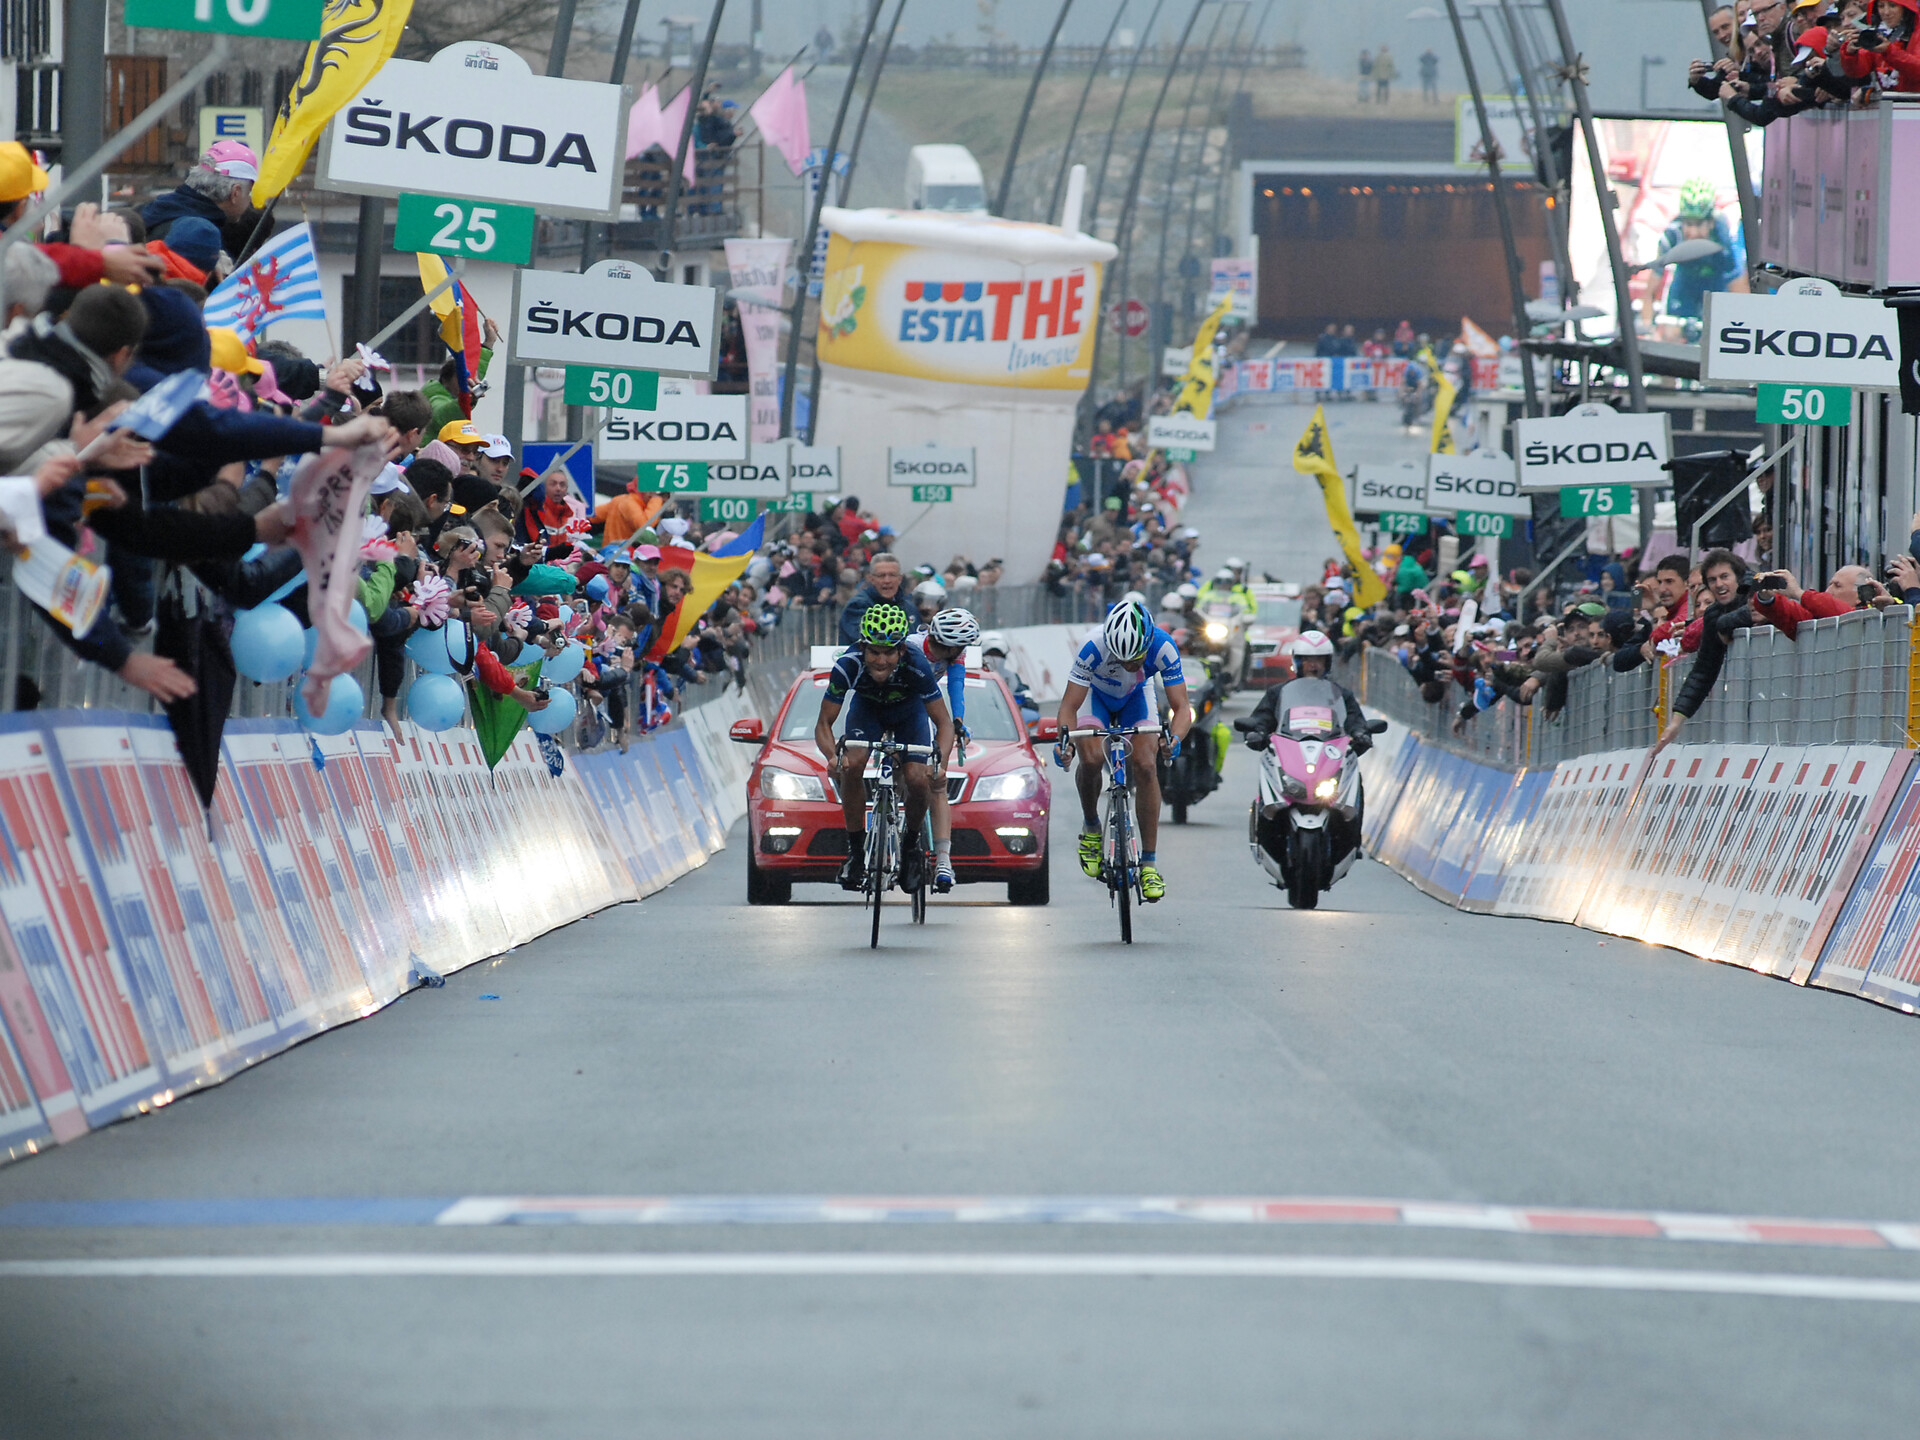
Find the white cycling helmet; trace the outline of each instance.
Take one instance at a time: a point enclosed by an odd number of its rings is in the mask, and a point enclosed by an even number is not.
[[[946,598],[946,588],[936,581],[928,580],[916,586],[913,592],[913,599],[920,604],[938,603]]]
[[[1102,630],[1103,646],[1109,658],[1124,663],[1143,658],[1147,653],[1154,626],[1143,604],[1133,601],[1125,601],[1115,606],[1105,620]]]
[[[933,640],[944,646],[962,648],[980,642],[981,632],[975,617],[964,609],[948,608],[940,611],[933,617],[929,625],[929,632]]]
[[[1316,630],[1309,630],[1299,634],[1288,648],[1290,655],[1296,659],[1318,657],[1331,661],[1335,652],[1333,642],[1323,633]]]
[[[999,654],[1005,657],[1009,652],[1009,644],[1003,632],[995,630],[982,633],[979,641],[984,654]]]

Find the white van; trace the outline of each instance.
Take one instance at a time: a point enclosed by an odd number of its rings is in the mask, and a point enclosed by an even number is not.
[[[908,209],[959,214],[987,214],[982,170],[967,147],[955,144],[929,144],[911,147],[908,158],[906,188]]]

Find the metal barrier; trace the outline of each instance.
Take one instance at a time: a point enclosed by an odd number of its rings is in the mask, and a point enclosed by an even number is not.
[[[1690,744],[1863,744],[1915,747],[1920,691],[1914,609],[1901,606],[1802,623],[1793,639],[1770,626],[1735,632],[1719,680],[1683,735]],[[1547,768],[1579,755],[1651,747],[1693,663],[1690,655],[1617,673],[1605,659],[1570,673],[1565,708],[1551,716],[1539,704],[1519,705],[1505,699],[1462,723],[1457,720],[1464,693],[1450,681],[1446,700],[1429,705],[1395,654],[1371,647],[1338,668],[1342,679],[1369,705],[1404,724],[1424,742],[1501,768]]]

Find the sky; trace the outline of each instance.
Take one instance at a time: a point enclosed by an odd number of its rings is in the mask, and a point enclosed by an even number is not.
[[[1648,109],[1705,110],[1685,89],[1686,61],[1707,52],[1699,0],[1564,0],[1577,46],[1591,58],[1595,107],[1620,112],[1640,111],[1643,78]],[[1353,74],[1359,50],[1387,43],[1405,63],[1430,46],[1442,59],[1441,84],[1448,89],[1463,88],[1462,74],[1440,0],[1274,0],[1266,35],[1305,45],[1312,69],[1333,75]],[[981,23],[988,23],[1001,38],[1030,46],[1042,44],[1058,10],[1054,0],[907,0],[900,38],[915,47],[943,37],[964,44],[982,44]],[[870,0],[761,0],[764,50],[783,57],[807,42],[823,22],[838,34],[852,16],[863,15]],[[1073,0],[1061,37],[1062,44],[1098,45],[1121,0]],[[753,0],[729,0],[721,31],[722,41],[747,41]],[[1156,32],[1172,42],[1185,22],[1192,0],[1163,0]],[[1467,22],[1488,90],[1498,73],[1479,25]],[[1141,36],[1155,0],[1126,0],[1127,14],[1120,27]],[[697,0],[673,0],[669,13],[704,20],[709,11]],[[658,36],[662,11],[649,6],[641,13],[642,36]],[[1496,6],[1487,7],[1503,55],[1508,48]],[[1530,7],[1542,35],[1552,35],[1544,5]],[[1256,19],[1267,0],[1252,0]]]

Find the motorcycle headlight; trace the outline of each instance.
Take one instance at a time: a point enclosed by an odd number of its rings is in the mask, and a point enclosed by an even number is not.
[[[1329,800],[1337,793],[1339,783],[1337,779],[1327,779],[1319,782],[1314,791],[1316,797],[1322,800]]]
[[[769,766],[762,769],[760,779],[760,790],[763,797],[772,800],[791,802],[798,801],[825,801],[829,799],[823,781],[817,776],[792,772]]]
[[[1227,625],[1217,622],[1208,622],[1204,628],[1204,634],[1208,640],[1216,643],[1226,640],[1230,632]]]
[[[1282,774],[1282,785],[1283,793],[1294,798],[1304,799],[1307,794],[1307,788],[1304,782],[1290,774]]]
[[[1024,768],[1012,772],[982,777],[975,781],[971,799],[978,801],[1011,801],[1031,798],[1039,793],[1041,780],[1035,771]]]

